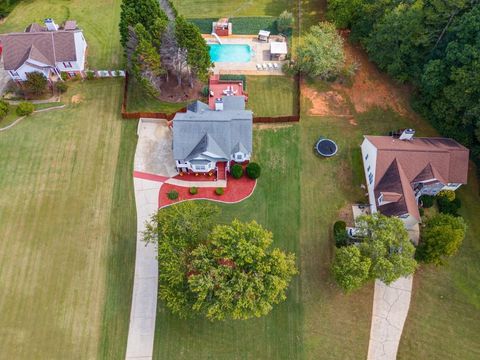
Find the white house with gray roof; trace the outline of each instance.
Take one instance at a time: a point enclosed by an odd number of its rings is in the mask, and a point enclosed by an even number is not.
[[[177,168],[179,172],[189,172],[204,173],[216,171],[220,172],[224,169],[229,170],[231,161],[242,163],[251,159],[252,149],[253,113],[245,108],[245,100],[243,96],[226,96],[216,100],[216,110],[210,109],[207,104],[197,101],[189,106],[186,113],[177,113],[173,120],[173,153]]]

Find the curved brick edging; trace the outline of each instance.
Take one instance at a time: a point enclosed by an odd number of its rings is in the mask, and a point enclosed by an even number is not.
[[[227,204],[233,204],[241,202],[252,196],[257,184],[257,180],[246,179],[233,180],[229,180],[228,185],[223,195],[219,195],[215,194],[215,189],[218,187],[208,187],[198,188],[198,193],[192,196],[189,192],[190,187],[181,186],[164,183],[159,191],[158,204],[159,209],[183,202],[197,200],[204,200]],[[168,200],[167,193],[172,190],[176,190],[179,194],[179,198],[176,200]],[[238,191],[238,185],[242,186],[241,191]]]

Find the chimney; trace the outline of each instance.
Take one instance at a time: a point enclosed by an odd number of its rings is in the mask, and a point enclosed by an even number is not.
[[[224,104],[222,99],[221,98],[217,98],[215,101],[215,111],[223,111],[224,109]]]
[[[49,18],[48,18],[44,20],[44,23],[48,31],[57,31],[58,29],[58,25],[56,24],[55,23],[53,19]]]
[[[413,129],[405,129],[402,133],[399,138],[399,140],[413,140],[415,134],[415,130]]]

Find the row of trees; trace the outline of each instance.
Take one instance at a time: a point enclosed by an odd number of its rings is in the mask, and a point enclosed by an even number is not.
[[[351,28],[351,38],[364,46],[372,60],[397,80],[403,82],[407,81],[415,85],[419,93],[415,98],[415,107],[439,129],[444,135],[452,137],[469,147],[475,160],[480,163],[480,0],[458,0],[452,1],[434,0],[329,0],[328,16],[341,28]]]
[[[449,214],[438,214],[426,219],[422,227],[419,246],[415,249],[401,220],[395,217],[387,217],[377,213],[370,216],[363,216],[357,219],[358,234],[363,234],[362,239],[352,243],[348,241],[338,243],[332,269],[333,275],[340,287],[347,291],[351,291],[362,287],[366,282],[377,279],[389,284],[403,276],[412,275],[418,266],[417,261],[429,264],[442,265],[457,252],[465,237],[466,225],[463,218]],[[341,230],[342,226],[336,226],[334,229],[336,237]]]
[[[123,0],[121,8],[121,15],[120,26],[121,42],[124,47],[128,68],[135,77],[153,96],[160,93],[162,84],[169,81],[170,75],[176,79],[179,86],[183,86],[185,79],[191,87],[196,80],[206,81],[211,64],[208,48],[198,28],[194,24],[187,22],[183,17],[178,16],[170,1],[162,1],[163,10],[157,0]]]
[[[180,204],[161,210],[151,219],[144,234],[144,240],[155,243],[158,249],[159,273],[159,296],[170,310],[181,317],[203,316],[211,320],[244,319],[266,315],[277,304],[286,298],[285,292],[293,276],[297,273],[294,255],[272,247],[272,233],[264,229],[257,222],[243,223],[237,220],[227,225],[216,225],[215,221],[219,212],[218,208],[210,204],[201,204],[197,202],[185,202]]]

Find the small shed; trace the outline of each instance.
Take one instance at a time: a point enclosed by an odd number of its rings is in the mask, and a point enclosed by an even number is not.
[[[218,21],[213,23],[213,32],[219,36],[228,36],[232,34],[232,25],[228,18],[220,18]]]
[[[269,41],[270,33],[269,31],[264,30],[260,30],[258,35],[258,39],[259,41],[263,41],[267,42]]]
[[[286,56],[288,52],[287,43],[285,42],[281,42],[273,41],[275,42],[271,42],[270,47],[271,60],[285,60]]]

